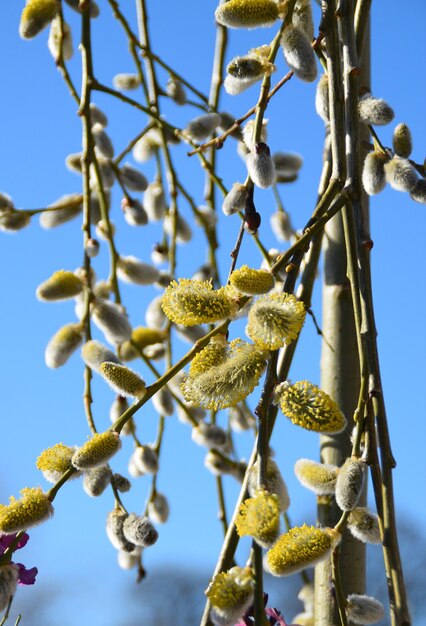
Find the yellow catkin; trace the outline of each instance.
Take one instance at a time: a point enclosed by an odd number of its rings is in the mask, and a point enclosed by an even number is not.
[[[34,37],[46,27],[53,19],[58,12],[59,6],[57,0],[28,0],[22,12],[19,31],[21,37],[27,39]]]
[[[295,473],[301,484],[318,495],[329,495],[334,494],[335,490],[338,470],[337,466],[319,463],[308,459],[299,459],[295,464]]]
[[[270,572],[276,576],[285,576],[301,570],[309,566],[312,566],[325,558],[340,540],[340,534],[333,529],[327,528],[318,528],[304,524],[303,526],[293,528],[279,537],[277,541],[267,554],[267,562]]]
[[[172,322],[186,326],[191,326],[204,323],[209,323],[221,320],[226,318],[233,314],[235,310],[234,302],[229,298],[226,288],[221,288],[215,291],[210,281],[204,281],[189,279],[180,279],[179,283],[172,281],[165,291],[162,301],[162,307],[165,314]]]
[[[296,339],[303,325],[305,317],[305,308],[303,303],[299,301],[291,294],[278,294],[276,293],[265,296],[254,303],[249,312],[246,333],[251,339],[263,349],[272,350],[276,350]]]
[[[53,508],[50,501],[45,493],[39,488],[25,488],[21,490],[21,498],[17,500],[11,496],[9,505],[0,505],[0,532],[7,534],[13,534],[36,525],[46,520],[53,515]]]
[[[164,331],[152,328],[139,326],[132,331],[131,339],[123,343],[120,347],[120,358],[124,361],[130,361],[139,358],[139,354],[132,344],[133,343],[142,351],[148,346],[163,342],[165,338],[165,334]]]
[[[106,381],[116,393],[129,397],[139,397],[144,393],[146,388],[145,383],[140,376],[129,368],[109,361],[104,361],[100,366],[99,371]]]
[[[253,345],[239,340],[235,340],[229,344],[227,358],[218,365],[213,365],[202,373],[194,375],[192,370],[182,384],[182,390],[186,400],[198,406],[214,410],[234,406],[249,395],[258,383],[266,364],[265,359],[266,353]],[[198,366],[198,372],[201,366],[201,361]]]
[[[277,538],[279,533],[280,519],[280,504],[278,496],[265,490],[258,490],[253,498],[246,499],[242,504],[236,522],[236,529],[240,537],[247,535],[253,537],[260,546],[267,548],[271,546]]]
[[[66,299],[76,297],[83,289],[83,282],[72,272],[63,270],[59,270],[53,274],[50,278],[45,281],[37,288],[36,293],[38,299],[44,301],[53,301]]]
[[[36,467],[43,472],[45,478],[51,482],[56,482],[66,471],[72,467],[71,460],[75,452],[75,448],[59,443],[43,451],[36,460]]]
[[[269,271],[262,269],[254,269],[250,268],[246,265],[244,265],[232,273],[230,277],[230,282],[239,292],[249,295],[258,295],[267,293],[274,287],[274,279],[272,275]]]
[[[222,4],[216,9],[215,15],[216,21],[220,24],[229,28],[254,28],[260,26],[266,26],[274,23],[277,19],[279,15],[279,8],[277,3],[273,0],[230,0]]]
[[[76,450],[72,458],[72,463],[75,468],[83,470],[97,467],[106,463],[121,447],[121,442],[118,433],[114,431],[107,431],[103,433],[97,433],[92,437],[82,446]]]
[[[216,616],[222,620],[218,623],[235,623],[250,605],[252,601],[254,585],[253,573],[250,567],[243,568],[236,566],[225,572],[221,572],[215,576],[205,593],[209,599],[212,606],[213,618]]]
[[[282,411],[293,423],[306,429],[324,433],[337,433],[342,431],[346,425],[346,421],[345,417],[336,404],[327,394],[315,385],[306,380],[293,383],[285,382],[277,386],[275,391],[277,403],[279,404]]]

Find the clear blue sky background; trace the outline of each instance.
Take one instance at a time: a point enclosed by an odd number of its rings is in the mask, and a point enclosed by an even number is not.
[[[61,325],[75,320],[72,303],[46,304],[36,301],[35,288],[58,268],[76,269],[82,260],[80,224],[76,221],[49,232],[41,229],[35,217],[30,227],[16,235],[0,234],[0,260],[2,304],[0,332],[1,349],[0,374],[2,441],[0,460],[0,502],[26,486],[47,485],[34,464],[41,450],[56,443],[81,444],[88,434],[81,398],[83,388],[82,363],[77,354],[60,370],[48,370],[44,363],[45,344]],[[425,317],[426,217],[424,205],[414,203],[408,196],[388,188],[371,202],[372,257],[375,300],[384,387],[394,452],[398,465],[394,473],[396,499],[401,517],[409,517],[422,528],[426,522],[425,481]],[[0,102],[0,190],[10,194],[18,208],[42,208],[63,194],[79,191],[80,179],[64,167],[65,156],[80,149],[81,130],[75,107],[47,49],[47,30],[31,42],[20,40],[17,29],[23,2],[6,2],[0,9],[0,73],[3,87]],[[105,516],[114,504],[110,492],[98,499],[88,499],[77,480],[60,491],[55,503],[55,518],[31,532],[31,541],[20,557],[29,566],[39,566],[38,588],[48,587],[55,594],[65,589],[56,605],[56,626],[79,625],[118,626],[121,622],[120,594],[124,585],[133,586],[133,574],[119,570],[104,531]],[[171,417],[168,421],[158,487],[170,498],[172,514],[155,547],[146,553],[145,564],[148,570],[175,564],[212,571],[221,543],[214,479],[203,467],[204,450],[191,444],[190,429]],[[389,145],[394,124],[406,121],[414,134],[414,158],[421,163],[424,157],[426,85],[424,70],[426,5],[420,0],[413,0],[403,8],[397,0],[373,3],[372,52],[372,92],[386,99],[396,111],[395,123],[378,131],[384,143]],[[284,202],[297,228],[303,226],[314,209],[324,128],[314,109],[315,87],[293,79],[272,101],[266,115],[271,119],[270,149],[300,152],[306,160],[299,180],[283,189]],[[214,0],[203,2],[149,2],[153,49],[203,91],[208,92],[214,40]],[[293,466],[298,457],[317,458],[317,435],[296,428],[283,418],[278,422],[272,443],[292,497],[291,517],[294,523],[315,521],[315,499],[293,478]],[[133,70],[125,39],[103,1],[101,18],[93,22],[96,76],[110,86],[113,74]],[[160,238],[159,224],[132,230],[121,217],[119,192],[113,192],[112,217],[117,226],[117,249],[148,261],[152,241]],[[117,152],[144,126],[145,115],[98,94],[93,100],[110,115],[109,131]],[[290,377],[319,382],[320,341],[308,320]],[[180,175],[201,205],[204,179],[196,159],[186,159],[184,145],[173,151]],[[269,42],[275,32],[274,28],[231,33],[227,60],[257,45]],[[134,326],[143,324],[145,304],[156,294],[155,289],[123,286],[123,298]],[[219,154],[219,169],[227,186],[245,177],[245,168],[230,140]],[[221,271],[225,274],[240,220],[220,216]],[[100,380],[94,380],[94,416],[100,431],[109,426],[108,411],[113,395]],[[188,276],[205,261],[204,244],[179,249],[178,276]],[[239,116],[257,101],[258,85],[237,98],[223,97],[221,108]],[[258,208],[264,217],[261,237],[269,247],[276,244],[267,224],[273,206],[271,192],[258,192]],[[145,443],[154,440],[156,422],[154,409],[148,405],[138,417],[138,434]],[[132,510],[141,511],[149,486],[149,478],[138,479],[126,500]],[[182,127],[198,112],[164,102],[163,110],[171,121]],[[240,261],[260,264],[259,252],[246,237]],[[132,444],[125,440],[119,459],[113,461],[114,469],[125,472]],[[107,277],[107,253],[105,244],[95,264],[99,278]],[[78,16],[66,7],[66,17],[73,29],[75,48],[78,42]],[[77,48],[70,65],[76,84],[80,84],[80,57]],[[243,435],[236,443],[242,456],[248,456],[251,442]],[[225,484],[230,510],[238,489],[231,481]],[[19,589],[16,605],[29,598],[35,589]],[[315,315],[322,316],[318,281],[314,302]],[[279,55],[277,79],[288,71]],[[79,603],[85,611],[64,615]],[[133,3],[125,3],[128,16],[133,16]],[[152,163],[142,169],[152,177]],[[189,208],[182,202],[183,214],[189,218]]]

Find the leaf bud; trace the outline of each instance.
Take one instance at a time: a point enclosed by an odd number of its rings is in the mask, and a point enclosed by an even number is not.
[[[221,116],[217,113],[208,113],[195,118],[190,122],[188,124],[185,130],[192,140],[196,142],[201,142],[208,138],[215,130],[219,125],[221,121]]]
[[[72,457],[72,464],[75,468],[83,470],[94,468],[105,464],[120,449],[121,445],[120,437],[118,433],[114,431],[109,430],[102,433],[95,433],[88,441],[75,451]]]
[[[198,281],[190,279],[180,279],[178,284],[175,280],[167,287],[162,298],[162,308],[167,317],[173,322],[191,326],[204,323],[210,323],[224,319],[232,315],[235,307],[231,299],[229,298],[227,290],[223,287],[218,290],[214,290],[211,282],[207,281]]]
[[[37,288],[36,293],[37,298],[42,301],[53,301],[66,299],[76,297],[83,289],[83,282],[72,272],[63,270],[59,270],[53,274],[50,278],[45,281]]]
[[[148,181],[143,173],[138,170],[130,165],[129,163],[125,163],[120,169],[120,175],[121,181],[127,189],[132,191],[139,192],[143,192],[147,189],[148,185]]]
[[[152,284],[158,280],[159,276],[159,272],[157,268],[151,265],[145,263],[133,256],[128,256],[126,257],[119,257],[117,261],[117,275],[122,281],[139,285],[147,285]]]
[[[333,495],[335,492],[338,469],[336,466],[322,463],[318,463],[309,459],[300,459],[295,463],[294,470],[297,477],[303,486],[312,491],[317,495]]]
[[[335,495],[337,504],[342,511],[351,511],[356,505],[360,497],[364,485],[366,470],[366,464],[362,459],[354,458],[348,458],[340,469],[337,478]]]
[[[128,367],[112,362],[106,361],[100,364],[99,372],[112,389],[118,394],[128,397],[135,397],[137,398],[144,394],[146,387],[145,383],[139,375]]]
[[[401,123],[396,126],[394,130],[392,139],[394,152],[399,156],[404,158],[408,158],[412,151],[412,138],[410,130],[408,126],[403,123]]]
[[[374,195],[383,190],[386,185],[385,167],[388,157],[380,151],[374,151],[369,153],[368,153],[364,161],[362,176],[362,182],[365,190],[368,195]]]
[[[365,543],[380,544],[381,540],[378,516],[365,507],[356,507],[350,512],[348,520],[348,527],[353,536]]]
[[[398,156],[395,156],[384,165],[387,182],[396,190],[404,192],[413,192],[417,184],[418,180],[417,172],[412,164],[408,160]]]
[[[352,594],[347,597],[346,612],[348,620],[358,625],[368,625],[373,624],[384,619],[385,613],[383,605],[376,599],[366,595]]]
[[[127,317],[123,311],[121,306],[107,300],[97,300],[93,308],[92,318],[95,325],[104,333],[106,340],[115,345],[120,344],[131,338],[132,328]]]
[[[16,591],[19,572],[18,567],[14,564],[6,564],[0,566],[0,611],[6,609],[13,596],[14,596]]]
[[[33,38],[49,24],[57,14],[59,6],[57,0],[27,0],[26,5],[22,11],[19,29],[19,33],[22,38],[27,39]]]
[[[279,17],[279,5],[273,0],[230,0],[218,6],[215,12],[215,16],[217,23],[228,28],[253,28],[272,25]]]
[[[132,455],[131,459],[139,473],[139,475],[148,474],[154,475],[158,472],[159,466],[158,456],[155,450],[152,445],[141,445],[136,447]]]
[[[268,188],[273,182],[275,173],[273,160],[272,160],[269,147],[263,141],[255,144],[249,155],[247,156],[246,163],[249,175],[255,185],[263,189]]]
[[[125,91],[134,90],[138,88],[140,84],[140,79],[137,74],[125,73],[118,73],[113,78],[113,84],[114,88],[121,91]]]
[[[166,523],[168,519],[170,511],[169,506],[168,500],[162,493],[156,492],[152,499],[148,502],[147,511],[148,517],[152,523],[161,524]]]
[[[47,495],[39,488],[25,488],[20,491],[22,497],[18,500],[11,496],[9,505],[4,505],[0,504],[0,532],[6,534],[13,534],[39,524],[45,521],[53,515],[53,508]]]
[[[227,571],[219,573],[213,578],[205,592],[211,604],[210,618],[214,624],[220,626],[234,624],[239,621],[242,616],[252,603],[253,599],[254,581],[252,569],[248,567],[244,568],[236,566]]]
[[[83,328],[81,324],[77,323],[72,323],[62,327],[50,340],[46,347],[45,354],[45,359],[46,365],[50,368],[57,368],[65,364],[70,357],[80,345],[83,340]]]
[[[269,457],[267,461],[266,480],[266,485],[264,485],[269,493],[274,494],[278,497],[280,510],[281,512],[285,512],[290,507],[290,501],[287,486],[275,461]],[[259,473],[258,466],[258,462],[256,461],[249,471],[248,492],[251,497],[254,497],[258,488],[258,477]]]
[[[135,549],[135,544],[129,541],[125,536],[123,530],[124,521],[129,517],[127,513],[119,509],[115,509],[109,513],[107,517],[106,528],[106,533],[112,545],[119,550],[128,553],[132,553]]]
[[[158,533],[147,517],[138,516],[133,513],[128,515],[123,524],[123,532],[126,539],[137,546],[148,547],[154,545],[158,538]]]
[[[204,422],[200,422],[197,427],[193,427],[191,437],[194,442],[195,443],[200,446],[204,446],[208,448],[222,449],[228,445],[228,438],[226,432],[219,426],[215,424],[208,424]]]
[[[46,480],[52,483],[56,483],[66,471],[73,467],[71,461],[76,448],[59,443],[43,451],[36,460],[36,467],[41,470]],[[79,474],[75,473],[72,477],[75,477]]]
[[[103,465],[85,471],[83,477],[83,488],[87,495],[91,497],[97,497],[102,494],[111,482],[112,473],[108,465],[104,464]]]
[[[148,216],[149,221],[158,221],[163,219],[167,211],[167,205],[162,183],[155,181],[149,184],[145,192],[143,201],[144,203],[144,207]]]
[[[247,189],[245,185],[238,183],[234,183],[231,189],[225,197],[223,201],[222,208],[223,213],[228,216],[237,212],[244,210],[245,208],[247,197]]]
[[[415,201],[419,203],[426,204],[426,179],[422,178],[419,178],[414,188],[410,193],[411,198]]]
[[[243,294],[250,295],[266,294],[274,287],[274,278],[269,271],[262,269],[258,270],[250,268],[246,265],[244,265],[240,268],[233,271],[230,277],[230,284]]]
[[[317,70],[316,57],[310,42],[303,31],[297,26],[290,24],[285,29],[281,38],[281,44],[286,62],[297,77],[306,82],[313,82],[317,76]]]
[[[300,527],[293,527],[287,532],[280,536],[272,548],[267,552],[266,561],[268,566],[269,572],[275,576],[286,576],[310,566],[314,565],[328,557],[328,556],[341,539],[341,535],[333,529],[329,528],[316,528],[305,524]]]
[[[391,122],[394,117],[394,110],[389,106],[385,100],[372,97],[369,92],[360,98],[358,106],[360,121],[366,124],[377,125],[385,125]]]
[[[55,16],[51,23],[48,41],[48,48],[52,56],[56,62],[59,61],[61,52],[62,50],[62,56],[64,61],[70,60],[73,54],[73,47],[71,30],[68,24],[63,20],[63,26],[62,37],[61,34],[61,22],[58,16]]]
[[[329,83],[328,74],[324,73],[320,78],[316,88],[315,107],[317,113],[325,123],[328,123],[330,117],[329,100]]]
[[[177,79],[172,76],[171,75],[167,82],[166,89],[166,93],[176,104],[180,105],[184,105],[187,99],[185,90],[181,82]]]
[[[305,380],[292,384],[287,381],[282,383],[276,387],[275,392],[276,402],[279,404],[282,411],[293,423],[306,429],[324,433],[338,433],[343,431],[346,426],[346,418],[329,395],[315,385]]]

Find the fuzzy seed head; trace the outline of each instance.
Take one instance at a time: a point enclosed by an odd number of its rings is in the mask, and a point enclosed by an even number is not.
[[[91,437],[88,441],[75,451],[72,457],[72,464],[76,469],[86,470],[104,465],[121,447],[121,441],[118,433],[114,431],[107,431],[103,433],[97,433]]]
[[[325,123],[328,123],[330,115],[329,104],[329,83],[328,74],[323,74],[320,79],[317,86],[316,92],[315,105],[317,114],[322,118]]]
[[[144,195],[144,207],[147,213],[149,221],[158,221],[163,219],[167,211],[167,204],[162,183],[156,181],[149,184]]]
[[[284,512],[290,507],[290,500],[286,484],[276,463],[273,459],[269,457],[267,462],[266,481],[266,488],[268,492],[277,496],[279,500],[280,511]],[[258,488],[258,463],[256,462],[249,471],[248,492],[251,497],[254,497]]]
[[[385,100],[372,97],[371,94],[366,94],[359,100],[358,107],[360,121],[366,124],[377,125],[385,125],[391,122],[394,117],[394,110],[389,106]]]
[[[381,542],[379,523],[377,515],[373,513],[365,507],[356,507],[350,513],[348,521],[348,527],[353,536],[365,543],[380,544]]]
[[[293,384],[286,382],[280,384],[276,389],[276,399],[283,413],[295,424],[300,426],[305,429],[323,433],[339,433],[346,427],[346,418],[340,410],[335,402],[323,391],[315,385],[307,381],[300,381]]]
[[[426,204],[426,179],[419,178],[414,188],[410,193],[411,198],[415,201],[419,203]]]
[[[303,486],[312,491],[318,495],[333,495],[335,491],[338,469],[336,466],[319,463],[308,459],[299,459],[295,464],[294,470],[297,477]]]
[[[257,385],[266,365],[265,358],[265,352],[253,345],[237,339],[231,342],[228,347],[226,360],[218,365],[214,365],[203,373],[194,375],[190,372],[182,385],[182,391],[186,400],[204,408],[217,410],[234,406],[249,395]]]
[[[285,576],[301,570],[309,566],[313,566],[327,557],[340,540],[341,536],[337,531],[329,528],[316,528],[305,524],[301,527],[294,527],[279,537],[277,541],[267,554],[267,563],[269,567],[270,573],[276,576]]]
[[[165,314],[172,322],[189,326],[206,323],[216,322],[231,316],[234,310],[234,305],[228,294],[227,290],[223,287],[218,290],[214,290],[211,281],[200,281],[189,279],[180,279],[179,282],[173,281],[166,289],[162,299],[162,307]]]
[[[95,340],[90,340],[83,345],[82,350],[82,357],[86,365],[99,373],[101,364],[106,361],[110,362],[119,363],[119,360],[115,354],[100,342]]]
[[[96,326],[104,333],[105,337],[111,344],[116,345],[120,344],[131,338],[132,328],[127,317],[123,311],[122,307],[112,302],[105,300],[97,300],[93,308],[92,319]]]
[[[0,505],[0,532],[7,534],[13,534],[34,526],[50,518],[53,514],[53,508],[49,499],[45,493],[39,488],[25,488],[20,491],[22,497],[18,500],[11,496],[9,505]]]
[[[365,595],[352,594],[347,597],[346,612],[348,619],[355,624],[364,625],[374,624],[384,618],[385,614],[384,607],[379,601],[372,597]]]
[[[109,361],[103,361],[99,368],[99,372],[110,386],[116,393],[126,397],[140,397],[145,392],[146,388],[145,382],[143,380],[140,376],[128,367]]]
[[[145,176],[138,170],[130,165],[129,163],[125,163],[120,169],[120,176],[122,182],[128,190],[138,192],[144,192],[148,186],[148,182]]]
[[[51,22],[58,12],[58,2],[55,0],[28,0],[22,12],[19,29],[19,33],[22,38],[27,39],[33,38],[47,26]]]
[[[48,48],[55,61],[58,61],[60,57],[61,45],[61,29],[59,17],[55,16],[51,23],[48,41]],[[73,54],[73,47],[71,30],[69,26],[66,22],[63,22],[62,47],[62,52],[63,60],[67,61],[70,60]]]
[[[169,517],[170,511],[169,504],[167,498],[162,493],[156,492],[155,496],[149,501],[147,508],[147,512],[149,520],[153,523],[160,524],[166,523]]]
[[[243,294],[251,295],[266,294],[274,287],[274,279],[271,273],[262,269],[258,270],[249,268],[246,264],[232,273],[230,279],[230,283]]]
[[[253,28],[272,25],[278,18],[279,12],[277,3],[273,0],[230,0],[222,4],[216,9],[215,16],[217,22],[223,26],[230,28]]]
[[[408,158],[412,151],[412,138],[410,130],[408,126],[403,123],[401,123],[396,126],[394,130],[392,139],[394,152],[399,156],[404,158]]]
[[[4,565],[0,566],[0,611],[3,611],[7,606],[10,600],[15,594],[17,586],[18,576],[19,572],[18,568],[14,563],[9,565]]]
[[[256,301],[250,309],[248,316],[248,323],[246,329],[246,334],[258,345],[263,349],[274,350],[280,348],[296,339],[303,325],[305,317],[305,309],[304,304],[296,299],[292,294],[280,293],[273,293]]]
[[[72,466],[71,460],[76,449],[72,447],[59,443],[43,451],[36,460],[36,467],[43,472],[44,477],[51,483],[56,483],[66,471],[73,467]]]
[[[119,257],[117,264],[117,275],[122,281],[133,284],[142,285],[147,285],[155,283],[159,278],[159,273],[158,269],[151,265],[144,263],[132,255],[125,257]]]
[[[254,145],[251,151],[247,156],[246,163],[249,175],[255,185],[263,189],[268,188],[274,182],[275,170],[273,161],[271,157],[269,147],[264,142],[259,142]]]
[[[153,475],[157,473],[159,468],[159,464],[157,452],[153,448],[151,445],[142,445],[136,447],[132,455],[131,459],[133,463],[139,471],[139,475],[147,474],[151,474]]]
[[[253,598],[254,580],[251,568],[243,568],[236,566],[226,572],[222,572],[216,575],[210,583],[205,593],[209,599],[212,606],[212,611],[210,616],[214,623],[231,623],[235,623],[250,606]],[[215,622],[215,616],[216,616],[223,621]]]
[[[407,159],[397,156],[395,156],[384,165],[385,173],[387,182],[396,190],[404,192],[412,192],[416,187],[418,180],[417,172],[412,164]]]
[[[113,78],[113,85],[117,90],[124,91],[134,90],[138,88],[140,84],[140,80],[138,75],[134,74],[126,73],[116,74]]]
[[[285,28],[281,40],[281,44],[286,62],[293,71],[297,77],[306,82],[313,82],[317,76],[317,67],[315,54],[309,41],[302,29],[292,24]]]
[[[97,497],[102,494],[111,482],[112,474],[108,465],[101,465],[101,466],[91,469],[85,471],[83,478],[83,488],[87,495],[91,497]]]
[[[254,538],[259,545],[264,548],[269,548],[276,540],[279,534],[280,520],[280,508],[278,496],[265,490],[258,490],[253,498],[246,499],[242,504],[236,522],[236,528],[237,532],[240,537],[248,535]]]
[[[351,511],[356,505],[363,489],[366,471],[366,465],[363,460],[355,458],[348,458],[340,469],[337,478],[335,495],[337,504],[342,511]]]
[[[68,299],[76,296],[83,291],[83,282],[72,272],[63,270],[59,270],[37,288],[36,293],[37,298],[42,301],[52,301]]]
[[[246,202],[247,196],[247,189],[245,185],[238,183],[234,183],[231,189],[225,197],[223,201],[222,208],[224,215],[231,215],[237,212],[244,210]]]
[[[137,515],[133,513],[128,515],[123,524],[123,532],[126,539],[137,546],[148,547],[153,545],[158,540],[158,533],[148,518],[148,517],[137,516]]]
[[[106,531],[108,538],[113,546],[118,550],[128,553],[132,553],[136,548],[135,544],[131,543],[125,536],[123,532],[123,526],[125,521],[128,517],[128,514],[119,509],[115,509],[109,513],[107,517],[106,527]]]
[[[385,167],[388,157],[380,151],[373,151],[366,156],[363,167],[362,178],[362,182],[365,190],[368,195],[374,195],[383,190],[386,185]]]
[[[81,324],[73,323],[64,326],[53,336],[46,347],[45,354],[45,361],[47,366],[51,368],[56,368],[65,364],[69,358],[81,344],[83,340],[83,329]]]
[[[186,131],[193,141],[201,142],[208,138],[216,129],[221,124],[221,116],[217,113],[209,113],[193,119],[186,127]]]

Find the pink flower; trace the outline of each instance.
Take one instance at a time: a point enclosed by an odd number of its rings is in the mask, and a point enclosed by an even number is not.
[[[16,566],[18,570],[18,584],[23,585],[30,585],[34,584],[38,571],[37,567],[35,567],[28,569],[22,564],[11,561],[11,564]],[[16,538],[16,534],[4,535],[0,533],[0,556],[12,545]],[[19,538],[18,542],[15,547],[14,550],[20,549],[24,547],[29,539],[29,535],[24,532]]]
[[[288,624],[279,610],[275,608],[265,608],[265,613],[271,626],[301,626],[297,624]],[[254,626],[255,622],[253,615],[253,606],[243,615],[243,621],[234,626]],[[268,595],[264,593],[264,604],[266,605],[268,599]]]

